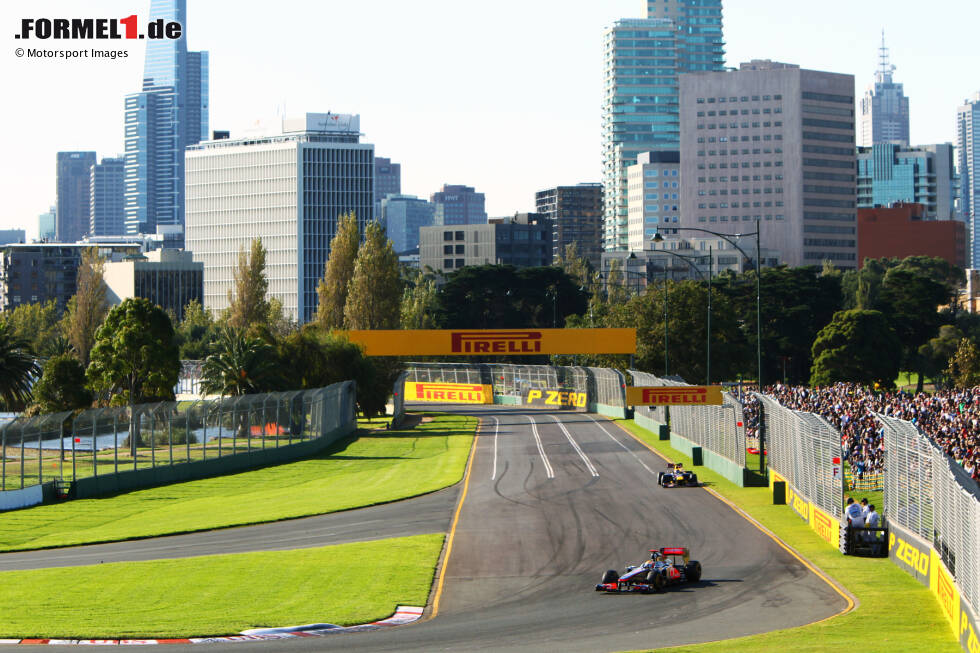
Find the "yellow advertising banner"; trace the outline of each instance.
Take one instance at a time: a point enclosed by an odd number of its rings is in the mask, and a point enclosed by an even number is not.
[[[676,405],[685,406],[708,405],[723,405],[722,386],[655,386],[641,387],[626,387],[626,404],[630,406]]]
[[[477,384],[464,384],[429,382],[406,382],[404,400],[409,402],[455,403],[464,404],[493,404],[493,395],[491,385]]]
[[[500,355],[601,354],[634,354],[636,350],[636,330],[632,328],[619,328],[569,329],[424,330],[353,330],[345,333],[351,342],[363,345],[367,356],[445,356]]]
[[[831,546],[838,547],[840,543],[840,523],[830,515],[816,506],[811,500],[810,505],[810,525],[822,539],[828,542]]]

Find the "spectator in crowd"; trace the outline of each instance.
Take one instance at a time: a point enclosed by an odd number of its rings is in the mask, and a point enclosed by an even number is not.
[[[779,384],[766,388],[765,393],[787,408],[821,415],[840,431],[844,456],[856,477],[861,480],[868,474],[880,474],[884,469],[883,428],[876,415],[882,415],[912,422],[944,452],[964,468],[974,479],[980,482],[980,388],[942,390],[930,395],[924,393],[888,392],[847,383],[839,383],[831,386],[815,387],[795,387]],[[758,428],[758,414],[752,412],[746,403],[746,436],[751,421],[754,430]]]

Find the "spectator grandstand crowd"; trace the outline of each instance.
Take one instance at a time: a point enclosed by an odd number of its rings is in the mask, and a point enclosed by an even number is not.
[[[938,391],[934,394],[898,392],[884,392],[846,383],[839,383],[831,386],[811,388],[778,384],[766,388],[764,393],[788,408],[818,414],[826,419],[840,431],[845,458],[858,478],[866,474],[880,473],[884,466],[882,426],[875,416],[876,413],[912,422],[970,474],[975,481],[980,481],[980,387]],[[744,413],[747,437],[756,437],[759,420],[759,401],[746,402]]]

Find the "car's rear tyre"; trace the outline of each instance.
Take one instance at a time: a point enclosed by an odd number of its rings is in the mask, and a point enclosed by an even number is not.
[[[646,580],[647,584],[651,586],[654,592],[659,592],[663,590],[665,585],[665,581],[661,572],[654,570],[647,572]]]
[[[702,573],[702,569],[700,563],[697,561],[692,561],[687,566],[687,571],[686,573],[688,581],[694,583],[700,580]]]
[[[615,570],[608,570],[603,574],[601,583],[604,584],[613,583],[617,582],[619,578],[619,573]]]

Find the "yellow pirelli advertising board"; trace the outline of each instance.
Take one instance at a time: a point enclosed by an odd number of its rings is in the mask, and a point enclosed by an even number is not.
[[[404,400],[408,402],[452,403],[465,404],[493,404],[493,395],[491,385],[475,384],[465,384],[430,382],[405,382]]]
[[[598,328],[594,329],[556,329],[436,330],[353,330],[345,333],[349,340],[363,346],[367,356],[442,356],[509,355],[594,354],[634,354],[636,350],[636,331],[632,328]]]
[[[652,406],[657,405],[676,406],[723,405],[722,386],[651,386],[643,387],[635,386],[626,388],[626,403],[630,406]]]

